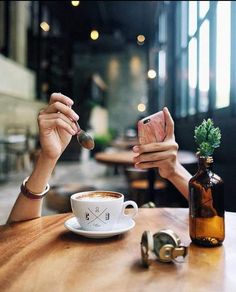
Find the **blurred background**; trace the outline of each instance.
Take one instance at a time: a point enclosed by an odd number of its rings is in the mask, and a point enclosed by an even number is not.
[[[225,200],[226,210],[236,211],[236,201],[234,183],[236,176],[236,63],[236,19],[236,5],[234,1],[0,1],[0,192],[0,220],[4,221],[19,191],[20,183],[25,176],[29,175],[37,156],[39,146],[38,139],[37,113],[45,106],[53,92],[60,92],[72,98],[75,102],[74,109],[80,116],[80,126],[94,136],[96,147],[92,152],[81,149],[74,137],[62,156],[54,172],[51,183],[52,193],[45,205],[44,214],[67,211],[68,195],[82,189],[110,189],[124,192],[128,198],[136,199],[140,206],[150,200],[147,194],[150,190],[150,173],[135,172],[129,161],[120,161],[116,155],[124,152],[123,159],[137,141],[136,124],[138,120],[167,106],[175,121],[175,130],[176,140],[182,152],[182,162],[193,175],[197,169],[197,162],[195,158],[194,128],[205,118],[211,117],[222,132],[222,145],[214,153],[214,171],[222,177],[225,182]],[[157,172],[152,193],[156,206],[175,206],[186,207],[187,203],[173,186],[159,177]],[[95,156],[99,153],[108,154],[107,158]]]

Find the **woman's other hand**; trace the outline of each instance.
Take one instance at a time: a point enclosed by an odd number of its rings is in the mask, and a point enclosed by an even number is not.
[[[178,145],[175,140],[174,131],[174,123],[172,118],[166,106],[163,110],[165,116],[166,126],[166,136],[163,142],[159,142],[142,145],[134,146],[133,151],[139,155],[134,158],[134,163],[136,168],[145,169],[158,167],[160,175],[164,178],[169,179],[175,172],[179,163],[177,159]]]

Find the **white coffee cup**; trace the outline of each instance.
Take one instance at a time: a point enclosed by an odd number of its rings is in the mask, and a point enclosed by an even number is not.
[[[128,201],[124,202],[124,195],[120,193],[112,191],[88,191],[86,192],[82,192],[76,193],[71,196],[71,205],[73,213],[77,219],[78,222],[83,230],[92,231],[105,231],[112,230],[116,224],[124,223],[131,219],[135,217],[138,212],[138,208],[137,204],[133,201]],[[132,213],[125,214],[125,208],[130,205],[133,207]]]

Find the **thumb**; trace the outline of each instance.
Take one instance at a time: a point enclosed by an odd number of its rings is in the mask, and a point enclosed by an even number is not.
[[[166,126],[166,138],[169,139],[174,137],[174,122],[167,107],[164,107],[163,110],[165,118]]]

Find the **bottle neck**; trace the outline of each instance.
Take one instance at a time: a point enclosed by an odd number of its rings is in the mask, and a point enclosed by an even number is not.
[[[198,162],[199,170],[211,170],[212,168],[213,162],[213,158],[210,156],[205,157],[203,156],[199,156],[198,158]]]

